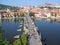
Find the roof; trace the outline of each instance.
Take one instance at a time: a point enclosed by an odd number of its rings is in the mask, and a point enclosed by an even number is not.
[[[59,17],[60,15],[60,10],[58,9],[54,9],[52,12],[58,15]]]
[[[52,11],[49,9],[44,9],[36,8],[31,10],[33,11],[31,12],[37,13],[41,12],[42,13],[48,13]]]

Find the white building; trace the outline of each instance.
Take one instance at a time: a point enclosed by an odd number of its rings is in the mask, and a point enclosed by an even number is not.
[[[51,13],[46,13],[44,14],[48,17],[47,18],[51,17]]]
[[[57,14],[56,19],[60,19],[60,14]]]

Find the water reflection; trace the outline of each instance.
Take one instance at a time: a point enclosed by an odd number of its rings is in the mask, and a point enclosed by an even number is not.
[[[59,41],[60,43],[60,20],[52,19],[42,19],[40,20],[36,20],[34,21],[36,26],[37,26],[39,30],[42,34],[42,39],[43,45],[60,45]]]
[[[58,22],[60,23],[60,20],[54,19],[45,19],[51,23]]]
[[[0,19],[0,31],[2,28],[2,21]]]
[[[14,19],[4,19],[0,20],[0,25],[2,25],[2,29],[6,31],[2,34],[4,34],[4,40],[5,38],[11,42],[13,42],[15,40],[14,37],[14,36],[19,35],[21,35],[23,31],[23,19],[22,18],[20,19],[21,18],[18,18]],[[17,32],[19,31],[17,31],[20,25],[22,25],[21,30],[22,31]]]
[[[20,22],[24,19],[23,18],[19,19],[21,18],[17,18],[13,19],[4,19],[0,20],[0,21],[4,22],[2,21],[11,22]]]

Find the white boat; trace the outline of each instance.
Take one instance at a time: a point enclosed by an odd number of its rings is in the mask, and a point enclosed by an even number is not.
[[[22,27],[22,25],[18,26],[21,27]]]
[[[22,22],[19,24],[23,24],[23,20]]]
[[[21,29],[16,30],[19,31],[21,31]]]
[[[19,38],[19,35],[15,35],[17,36],[14,36],[14,38]]]

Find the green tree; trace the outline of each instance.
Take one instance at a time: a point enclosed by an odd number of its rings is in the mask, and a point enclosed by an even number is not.
[[[20,14],[21,18],[22,17],[26,16],[24,14]]]
[[[3,37],[2,30],[0,30],[0,45],[4,44],[3,43]]]
[[[0,35],[0,45],[4,44],[3,43],[3,41],[2,37],[3,37],[1,32]]]
[[[9,41],[5,39],[3,42],[4,45],[9,45]]]
[[[27,45],[27,35],[26,34],[22,34],[21,37],[21,38],[23,45]]]
[[[33,14],[31,11],[29,15],[35,17],[34,12]]]
[[[20,39],[18,39],[14,41],[13,44],[14,45],[21,45],[21,43]]]

